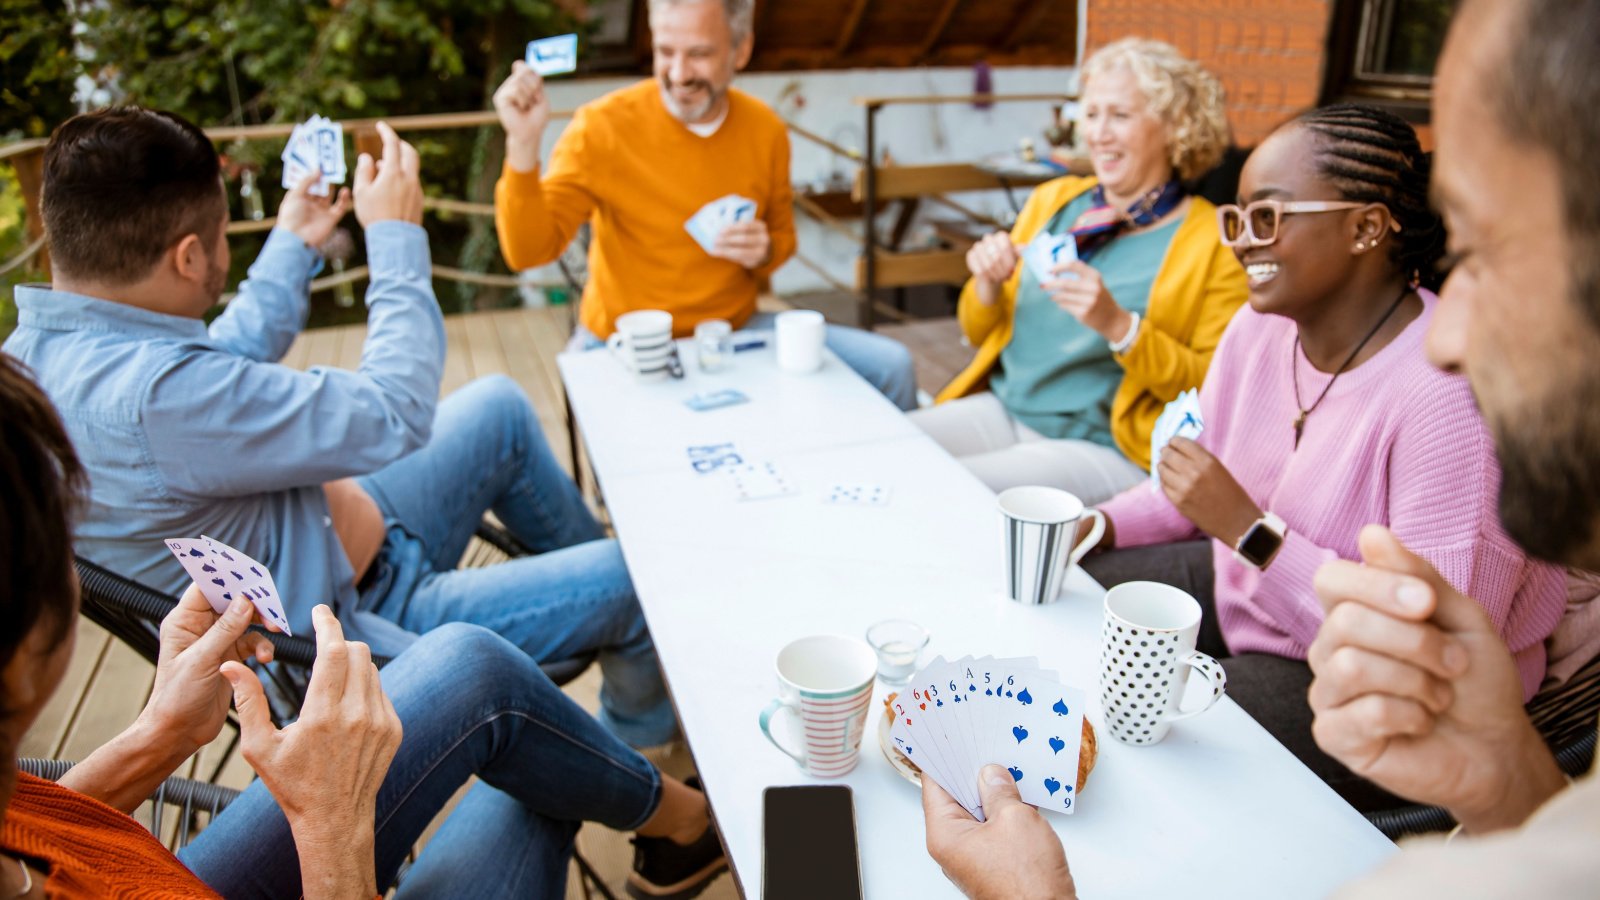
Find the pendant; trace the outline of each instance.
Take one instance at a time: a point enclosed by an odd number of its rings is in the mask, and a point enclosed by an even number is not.
[[[1297,449],[1301,438],[1306,417],[1306,411],[1302,410],[1299,415],[1293,423],[1294,433],[1294,449]]]

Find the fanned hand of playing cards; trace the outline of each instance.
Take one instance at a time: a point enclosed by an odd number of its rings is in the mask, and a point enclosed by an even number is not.
[[[1151,482],[1153,489],[1160,489],[1159,463],[1162,450],[1174,437],[1183,437],[1192,440],[1198,439],[1205,429],[1197,389],[1190,389],[1182,393],[1165,407],[1155,424],[1151,438]]]
[[[757,202],[733,193],[705,205],[686,222],[685,228],[707,253],[711,253],[717,238],[725,228],[738,222],[754,220],[757,210]]]
[[[276,586],[267,567],[240,551],[203,535],[197,539],[167,539],[165,543],[178,559],[217,614],[222,615],[237,597],[243,596],[252,601],[262,620],[292,635]]]
[[[987,764],[1004,765],[1016,782],[1022,800],[1041,808],[1071,814],[1075,809],[1085,701],[1083,691],[1061,684],[1054,672],[1040,670],[1036,659],[964,658],[951,663],[939,657],[915,675],[889,706],[894,719],[889,733],[895,747],[982,822],[985,818],[977,788],[978,771]]]
[[[1065,278],[1077,277],[1068,273],[1057,274],[1054,268],[1078,259],[1076,239],[1070,234],[1053,234],[1041,231],[1023,250],[1023,259],[1033,277],[1041,284]]]
[[[329,196],[329,184],[343,184],[348,174],[344,154],[342,126],[319,115],[313,115],[309,120],[296,126],[282,154],[284,164],[282,186],[287,189],[295,188],[308,176],[317,171],[321,171],[322,179],[310,189],[310,193],[319,196]]]

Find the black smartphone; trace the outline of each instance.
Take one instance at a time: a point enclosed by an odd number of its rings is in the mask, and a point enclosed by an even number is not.
[[[763,896],[766,900],[860,900],[862,892],[852,792],[848,786],[837,785],[770,787],[764,791]]]

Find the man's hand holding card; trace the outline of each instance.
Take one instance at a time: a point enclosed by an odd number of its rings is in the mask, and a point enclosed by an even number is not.
[[[757,216],[758,208],[756,201],[736,194],[729,194],[705,205],[685,223],[685,228],[709,255],[730,260],[746,268],[757,268],[770,258],[770,238],[765,222]]]
[[[1054,673],[1040,670],[1035,660],[961,659],[951,663],[940,657],[913,677],[906,689],[890,701],[888,713],[894,717],[888,736],[896,751],[916,765],[981,822],[985,817],[976,785],[979,771],[986,765],[999,764],[1009,772],[1023,800],[1038,807],[1068,814],[1075,811],[1077,791],[1093,763],[1095,748],[1082,714],[1087,702],[1082,691],[1060,683]],[[1080,755],[1089,763],[1080,767]]]

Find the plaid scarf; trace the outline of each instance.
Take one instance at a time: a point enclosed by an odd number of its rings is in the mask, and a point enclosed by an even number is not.
[[[1108,204],[1103,186],[1097,184],[1092,190],[1091,197],[1092,207],[1075,220],[1070,230],[1076,241],[1079,260],[1087,261],[1100,249],[1128,228],[1149,226],[1170,214],[1188,194],[1180,181],[1172,180],[1142,196],[1124,212]]]

